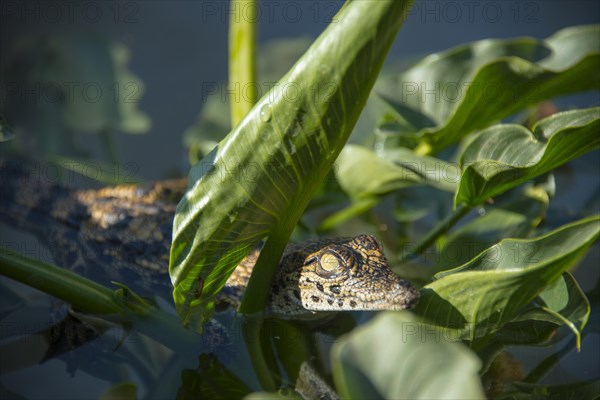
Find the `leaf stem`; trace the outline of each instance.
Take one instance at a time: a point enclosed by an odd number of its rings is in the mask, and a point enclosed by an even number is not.
[[[230,106],[230,110],[232,126],[236,126],[252,108],[258,99],[255,69],[255,20],[246,16],[247,10],[257,10],[256,0],[231,0],[231,16],[229,24],[229,80],[230,90],[236,93],[231,97]]]
[[[439,237],[443,235],[459,221],[463,217],[473,208],[464,204],[460,204],[446,219],[438,223],[436,226],[412,251],[408,252],[401,256],[400,260],[401,264],[409,260],[422,253],[434,243]]]
[[[239,312],[245,314],[253,314],[263,311],[268,299],[268,295],[281,257],[284,251],[291,233],[291,228],[288,231],[280,233],[275,232],[269,236],[262,249],[258,258],[247,286],[239,308]]]
[[[272,348],[263,345],[261,338],[261,330],[263,322],[262,317],[258,317],[252,316],[247,319],[244,328],[244,338],[246,343],[246,347],[257,378],[260,383],[262,390],[269,391],[276,391],[278,386],[274,376],[274,371],[269,367],[268,358],[274,360],[273,352]]]
[[[0,274],[35,288],[48,294],[64,300],[79,310],[96,314],[120,314],[123,310],[122,306],[116,302],[114,292],[103,286],[57,266],[32,259],[6,248],[2,248],[0,259]]]
[[[135,328],[142,333],[177,351],[197,347],[201,340],[200,336],[182,327],[180,319],[173,315],[164,312],[155,308],[128,289],[122,288],[115,291],[61,267],[30,258],[6,248],[0,248],[0,274],[14,280],[37,289],[71,304],[74,308],[83,313],[97,314],[106,319],[118,323],[132,322]]]

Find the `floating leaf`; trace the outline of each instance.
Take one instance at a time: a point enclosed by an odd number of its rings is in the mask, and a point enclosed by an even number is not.
[[[543,174],[587,152],[600,147],[600,136],[598,132],[600,128],[600,107],[558,113],[539,122],[533,129],[533,133],[519,125],[498,125],[484,130],[464,151],[461,158],[461,165],[463,170],[455,200],[455,205],[463,203],[473,206],[479,204],[492,197],[535,177]]]
[[[334,380],[339,393],[345,398],[425,399],[442,398],[453,399],[460,398],[484,398],[478,373],[481,365],[479,359],[464,345],[443,340],[439,334],[420,324],[407,313],[382,312],[371,321],[339,339],[334,345],[331,354]]]

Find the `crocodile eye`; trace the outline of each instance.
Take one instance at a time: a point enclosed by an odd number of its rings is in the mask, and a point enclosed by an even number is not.
[[[325,253],[320,257],[319,262],[319,267],[317,273],[325,277],[331,277],[335,275],[339,270],[341,266],[341,262],[339,258],[336,254],[330,253]]]

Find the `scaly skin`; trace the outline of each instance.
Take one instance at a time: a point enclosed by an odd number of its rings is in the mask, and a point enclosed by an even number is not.
[[[19,167],[6,163],[0,163],[0,213],[3,221],[32,232],[48,247],[56,263],[68,267],[105,284],[112,280],[124,282],[142,295],[159,294],[170,296],[170,282],[168,276],[168,262],[172,223],[177,201],[185,191],[186,181],[182,179],[154,183],[145,188],[132,185],[122,185],[95,190],[74,190],[23,172]],[[366,310],[395,310],[411,308],[418,302],[419,292],[410,282],[401,279],[390,270],[380,245],[373,236],[361,235],[354,238],[333,238],[288,245],[285,251],[271,290],[269,306],[270,311],[281,316],[301,318],[323,311]],[[236,269],[228,281],[220,296],[221,301],[238,306],[259,252],[256,248]]]

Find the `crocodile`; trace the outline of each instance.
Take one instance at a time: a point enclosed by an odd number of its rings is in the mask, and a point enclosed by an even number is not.
[[[0,213],[3,222],[34,233],[48,248],[55,263],[67,267],[104,284],[114,281],[124,282],[137,293],[150,296],[158,294],[168,298],[172,290],[168,272],[169,251],[173,219],[177,203],[188,187],[185,179],[158,181],[145,186],[125,184],[97,189],[76,189],[65,186],[39,168],[26,171],[16,163],[0,162]],[[322,312],[357,310],[399,310],[413,308],[419,300],[419,292],[412,283],[399,277],[390,269],[378,240],[372,235],[360,235],[352,238],[330,238],[289,244],[282,255],[269,297],[269,310],[280,316],[294,318]],[[234,307],[238,305],[260,251],[258,246],[240,263],[225,285],[217,301]]]

